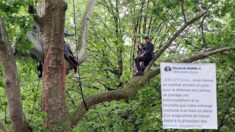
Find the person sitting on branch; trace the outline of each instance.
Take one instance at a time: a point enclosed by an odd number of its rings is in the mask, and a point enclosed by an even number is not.
[[[145,36],[144,39],[146,43],[146,44],[143,45],[139,44],[138,45],[138,55],[135,59],[135,63],[137,70],[137,71],[134,76],[144,75],[143,74],[145,69],[148,65],[152,59],[153,56],[154,46],[151,42],[151,38],[150,38],[147,36]],[[141,67],[140,63],[143,62],[143,66]]]

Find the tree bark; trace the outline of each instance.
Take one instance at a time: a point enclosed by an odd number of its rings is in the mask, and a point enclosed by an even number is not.
[[[64,33],[65,13],[67,8],[67,4],[62,0],[50,0],[46,1],[42,0],[40,4],[41,4],[41,9],[43,16],[41,16],[41,23],[38,23],[42,31],[43,40],[44,56],[44,61],[43,74],[44,78],[43,85],[42,111],[47,113],[47,120],[44,122],[48,130],[60,132],[58,131],[70,131],[70,125],[68,119],[68,111],[66,106],[65,93],[65,72],[66,66],[65,68],[64,49]]]
[[[13,51],[9,44],[8,39],[7,33],[5,27],[5,26],[1,18],[0,19],[0,61],[3,66],[3,73],[5,81],[5,87],[8,105],[9,105],[9,113],[14,131],[17,132],[26,132],[31,131],[30,128],[26,122],[23,114],[21,98],[20,93],[19,81],[17,72],[17,68],[15,59],[13,53]]]
[[[80,31],[79,38],[78,42],[79,42],[78,46],[76,50],[77,50],[78,63],[80,64],[84,62],[87,56],[87,45],[86,38],[88,34],[88,28],[91,18],[96,2],[96,0],[89,0],[87,4],[84,16],[83,15],[82,21],[80,25]]]

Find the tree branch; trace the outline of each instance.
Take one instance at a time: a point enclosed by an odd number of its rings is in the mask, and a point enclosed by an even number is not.
[[[207,13],[207,9],[206,11],[201,12],[198,14],[193,18],[186,23],[177,30],[168,40],[165,44],[166,45],[162,46],[154,56],[148,67],[147,66],[146,71],[148,71],[154,63],[161,55],[172,43],[187,27],[193,23],[198,20]]]
[[[184,20],[185,23],[187,23],[187,19],[185,14],[184,5],[184,0],[181,0],[180,2],[181,6],[181,10]]]
[[[196,55],[189,58],[183,59],[179,62],[183,62],[187,63],[202,59],[203,59],[212,55],[216,54],[217,53],[221,53],[225,51],[235,50],[235,46],[230,46],[232,47],[227,47],[221,48],[206,52],[200,53]]]
[[[39,17],[35,8],[33,5],[29,5],[28,8],[28,13],[32,15],[34,20],[37,24],[41,26],[42,22],[42,17]]]
[[[24,117],[20,93],[19,81],[17,72],[17,68],[16,63],[11,46],[9,45],[7,33],[5,28],[5,24],[3,22],[1,18],[0,19],[0,61],[3,66],[3,71],[5,82],[6,89],[5,87],[7,99],[9,106],[9,112],[12,124],[14,131],[25,131],[27,132],[31,130],[26,122]]]
[[[88,28],[91,18],[96,2],[96,0],[89,0],[86,8],[85,13],[82,20],[80,27],[80,33],[78,42],[79,42],[78,46],[76,50],[77,50],[78,63],[81,64],[86,59],[87,55],[87,45],[86,38],[88,34]]]
[[[88,108],[90,109],[91,107],[103,102],[116,100],[127,99],[131,97],[135,96],[139,89],[140,89],[148,82],[153,78],[160,73],[160,68],[155,68],[155,69],[147,71],[143,76],[133,78],[133,80],[129,85],[129,86],[119,89],[102,93],[89,96],[85,98],[85,102],[86,102]],[[235,50],[235,46],[230,46],[232,47],[228,47],[217,49],[215,50],[202,53],[200,53],[189,58],[176,61],[180,63],[185,62],[189,63],[198,60],[203,59],[212,55],[226,51]],[[83,103],[81,103],[79,107],[76,110],[76,111],[71,114],[71,118],[70,119],[72,123],[72,126],[75,126],[81,119],[85,114],[87,111]]]
[[[207,48],[206,40],[204,30],[204,22],[207,16],[208,15],[205,15],[202,20],[200,26],[201,30],[202,44],[202,48]]]

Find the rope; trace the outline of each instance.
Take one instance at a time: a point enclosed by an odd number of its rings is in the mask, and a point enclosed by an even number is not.
[[[36,90],[36,94],[34,96],[34,100],[33,107],[31,115],[31,119],[32,121],[32,117],[34,113],[36,102],[37,101],[38,89],[40,85],[40,79],[38,79],[38,82]]]
[[[73,14],[74,28],[74,35],[75,41],[76,49],[78,48],[77,37],[76,39],[77,35],[77,30],[76,17],[75,4],[75,0],[73,0]],[[77,55],[77,57],[78,57],[78,56]]]
[[[76,19],[75,4],[75,0],[73,0],[73,18],[75,26],[74,27],[74,35],[76,47],[77,50],[78,48],[78,41],[76,37],[77,37],[77,28]],[[78,79],[79,83],[79,89],[80,89],[83,102],[84,105],[87,111],[88,111],[89,108],[88,107],[85,101],[83,90],[82,85],[81,79],[81,75],[79,70],[79,66],[78,69],[78,71],[77,71],[79,75]],[[78,55],[77,53],[77,57],[78,59]]]
[[[78,77],[79,81],[79,87],[80,89],[83,102],[84,105],[87,111],[89,110],[89,109],[85,101],[83,90],[82,85],[80,73],[79,69],[78,67],[79,79]]]

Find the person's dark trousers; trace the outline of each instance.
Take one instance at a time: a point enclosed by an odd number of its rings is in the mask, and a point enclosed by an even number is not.
[[[77,73],[77,69],[78,63],[74,56],[68,55],[64,55],[65,59],[71,64],[74,69],[74,72]],[[67,71],[67,73],[68,73],[68,72]]]
[[[144,56],[139,56],[135,58],[135,64],[138,71],[144,72],[145,68],[147,67],[150,62],[152,58],[152,56],[148,55],[150,56],[146,55]],[[141,67],[140,63],[143,62],[144,63],[144,67],[141,68]]]
[[[70,61],[74,69],[74,72],[77,73],[77,71],[78,63],[76,59],[75,61],[75,57],[71,56],[69,57],[71,61]]]
[[[41,61],[38,62],[37,70],[38,74],[38,78],[41,78],[43,74],[43,62]]]

